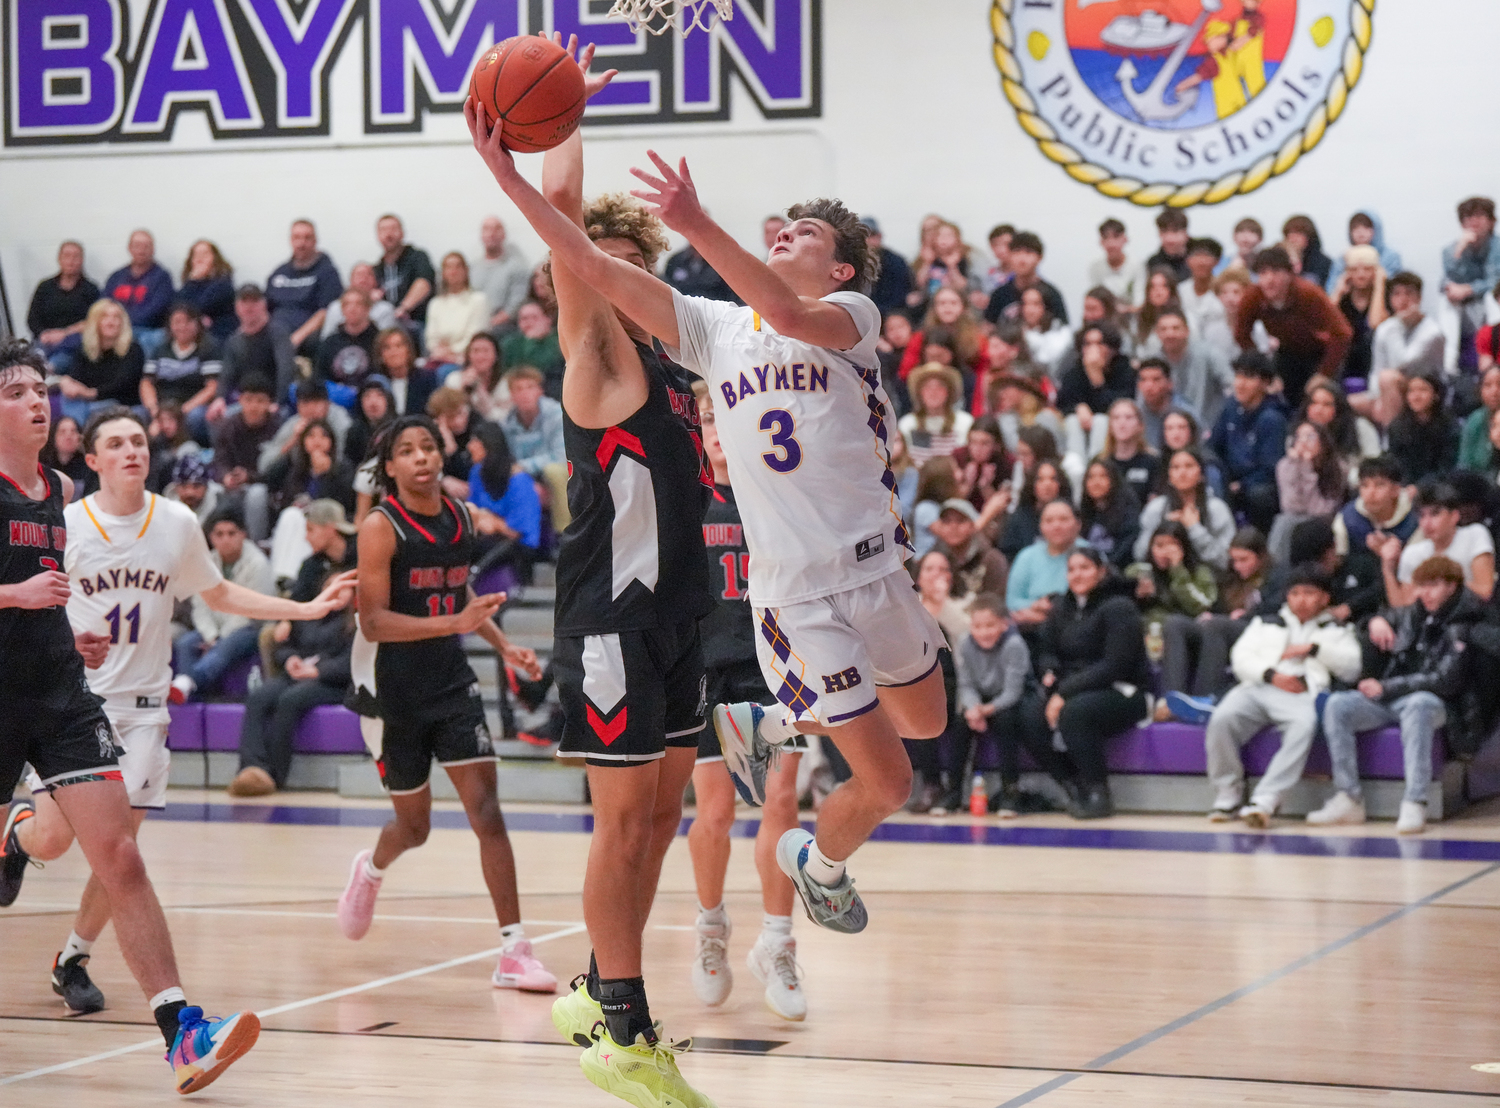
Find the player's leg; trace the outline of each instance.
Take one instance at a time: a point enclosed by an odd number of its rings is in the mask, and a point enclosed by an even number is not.
[[[800,983],[801,972],[796,960],[796,943],[792,935],[792,911],[796,893],[791,881],[779,868],[775,848],[784,834],[798,826],[797,779],[801,753],[784,753],[779,766],[767,774],[765,802],[755,843],[755,859],[761,885],[764,914],[760,936],[747,954],[747,964],[753,974],[765,987],[765,1000],[769,1008],[784,1019],[800,1021],[806,1018],[806,999]]]
[[[717,739],[705,728],[692,778],[695,795],[695,815],[687,837],[700,909],[695,922],[696,948],[692,971],[693,987],[699,1000],[710,1007],[722,1004],[732,990],[733,976],[727,958],[727,944],[733,929],[722,897],[730,854],[730,830],[734,820],[735,791],[717,748]]]
[[[556,992],[556,979],[534,955],[521,921],[515,860],[498,798],[496,765],[490,761],[444,766],[458,793],[470,825],[479,841],[482,873],[494,907],[502,938],[502,949],[491,981],[496,987],[546,993]]]

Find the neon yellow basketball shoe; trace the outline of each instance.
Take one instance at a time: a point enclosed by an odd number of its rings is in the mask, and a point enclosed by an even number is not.
[[[587,991],[587,974],[580,974],[572,982],[570,991],[556,1000],[552,1006],[551,1013],[552,1022],[565,1040],[585,1048],[591,1046],[594,1040],[594,1027],[603,1023],[604,1015],[598,1001],[592,998]]]
[[[687,1083],[678,1069],[675,1056],[690,1049],[691,1040],[675,1044],[641,1032],[630,1046],[624,1047],[614,1042],[605,1028],[601,1027],[599,1037],[582,1055],[580,1062],[583,1073],[596,1086],[638,1108],[715,1108],[714,1103]]]

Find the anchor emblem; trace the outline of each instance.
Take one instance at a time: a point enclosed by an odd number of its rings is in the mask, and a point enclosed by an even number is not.
[[[1173,78],[1210,16],[1222,9],[1222,0],[1200,0],[1202,8],[1194,22],[1188,26],[1156,76],[1144,90],[1137,91],[1133,83],[1140,73],[1129,56],[1124,57],[1115,75],[1122,94],[1132,109],[1145,123],[1161,123],[1173,121],[1194,107],[1198,102],[1199,88],[1194,87],[1179,91],[1173,104],[1166,101],[1166,94]]]

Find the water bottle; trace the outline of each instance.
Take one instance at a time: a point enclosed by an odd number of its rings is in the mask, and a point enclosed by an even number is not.
[[[1148,628],[1145,643],[1149,661],[1154,664],[1160,662],[1164,653],[1164,641],[1161,622],[1153,621]]]
[[[254,664],[248,673],[246,682],[248,691],[253,692],[260,688],[263,682],[263,673],[259,664]]]
[[[987,814],[988,808],[988,797],[983,774],[975,773],[972,783],[969,804],[971,816],[983,816]]]

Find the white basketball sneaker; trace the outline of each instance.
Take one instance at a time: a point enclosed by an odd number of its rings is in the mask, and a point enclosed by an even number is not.
[[[1419,834],[1425,831],[1427,820],[1427,809],[1425,804],[1417,802],[1403,801],[1400,806],[1395,829],[1398,834]]]
[[[806,998],[800,984],[801,971],[796,959],[796,942],[794,938],[768,936],[763,933],[747,954],[747,966],[758,981],[765,985],[765,1003],[775,1014],[788,1021],[800,1022],[806,1018],[807,1010]]]
[[[1365,806],[1362,799],[1357,799],[1340,790],[1318,810],[1308,814],[1306,821],[1309,825],[1322,826],[1363,824],[1366,820]]]
[[[717,1007],[723,1004],[732,990],[733,979],[727,958],[727,946],[733,927],[728,915],[724,912],[721,923],[707,922],[701,913],[696,923],[697,947],[692,969],[692,978],[695,994],[702,1003],[710,1007]]]

